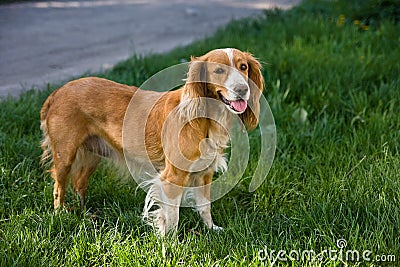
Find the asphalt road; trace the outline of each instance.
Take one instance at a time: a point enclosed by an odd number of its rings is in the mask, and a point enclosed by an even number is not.
[[[94,72],[112,67],[116,63],[136,53],[165,52],[177,46],[187,44],[197,39],[214,33],[216,29],[233,19],[260,14],[263,9],[275,7],[289,8],[301,0],[193,0],[189,1],[177,0],[152,0],[148,1],[136,0],[89,0],[85,1],[50,1],[0,5],[0,96],[11,95],[15,96],[25,89],[41,88],[48,83],[60,82],[88,71]]]

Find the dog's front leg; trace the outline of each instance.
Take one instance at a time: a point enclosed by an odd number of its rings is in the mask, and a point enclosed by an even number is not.
[[[179,209],[183,191],[183,187],[175,184],[166,179],[161,177],[157,177],[152,180],[146,182],[142,185],[150,184],[145,201],[145,204],[143,212],[143,220],[154,227],[157,232],[162,236],[164,236],[169,233],[175,233],[177,229],[179,220]]]
[[[210,192],[211,186],[212,174],[206,174],[203,178],[201,183],[194,189],[194,197],[196,204],[196,209],[199,213],[200,216],[208,228],[217,231],[223,230],[223,228],[216,225],[213,222],[211,214],[211,201]]]
[[[183,188],[172,183],[166,180],[162,181],[162,192],[163,200],[162,206],[164,221],[164,226],[160,225],[159,230],[162,235],[170,233],[174,234],[177,231],[179,219],[179,207],[180,207],[183,190]]]

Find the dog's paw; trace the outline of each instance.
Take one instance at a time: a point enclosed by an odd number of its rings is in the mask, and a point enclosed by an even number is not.
[[[220,232],[224,230],[223,228],[218,226],[214,224],[213,224],[211,228],[213,231]]]

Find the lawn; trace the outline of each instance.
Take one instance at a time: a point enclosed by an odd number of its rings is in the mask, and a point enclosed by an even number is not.
[[[87,207],[89,212],[81,211],[77,200],[70,190],[67,196],[68,209],[55,215],[52,208],[52,179],[39,164],[41,133],[39,129],[39,110],[47,96],[55,87],[23,93],[18,99],[7,98],[0,101],[0,266],[176,266],[217,266],[282,265],[286,266],[323,265],[335,266],[350,265],[400,265],[400,4],[393,0],[343,1],[332,2],[308,1],[289,11],[266,11],[263,16],[235,21],[208,38],[163,54],[143,57],[135,56],[105,73],[95,74],[122,83],[139,85],[158,71],[187,59],[192,55],[201,55],[214,48],[233,47],[250,51],[263,62],[263,72],[266,82],[265,94],[275,118],[277,133],[277,149],[274,162],[265,182],[253,194],[247,191],[257,159],[257,129],[250,134],[250,141],[253,151],[243,180],[228,194],[213,204],[213,216],[217,224],[225,228],[222,233],[209,232],[199,220],[199,216],[187,208],[182,210],[178,238],[161,240],[140,220],[145,194],[132,182],[118,183],[118,172],[105,164],[93,176],[89,186]]]

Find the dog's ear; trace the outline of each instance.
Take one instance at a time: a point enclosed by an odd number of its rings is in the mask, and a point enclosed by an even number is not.
[[[207,77],[206,68],[206,64],[205,59],[201,57],[197,58],[192,56],[191,61],[189,67],[188,75],[185,87],[185,92],[186,96],[192,99],[199,97],[206,97],[207,88],[206,81]]]
[[[205,116],[200,114],[200,113],[205,110],[204,98],[207,94],[207,77],[206,60],[204,56],[197,58],[191,56],[191,61],[189,67],[188,74],[184,88],[179,109],[180,116],[181,116],[187,120],[190,121],[195,118]]]
[[[246,126],[249,131],[257,127],[258,124],[258,120],[260,112],[260,105],[259,100],[261,96],[262,92],[264,88],[264,79],[262,75],[260,62],[253,57],[249,52],[245,52],[246,59],[249,67],[248,75],[249,79],[248,81],[250,89],[250,98],[248,101],[248,107],[245,112],[239,115],[242,120]]]

